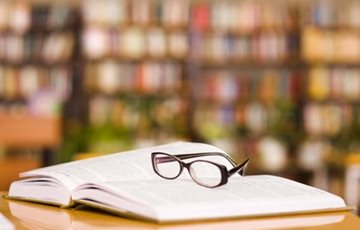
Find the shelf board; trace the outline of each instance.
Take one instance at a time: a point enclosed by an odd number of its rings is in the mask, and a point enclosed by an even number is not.
[[[268,33],[283,34],[287,36],[298,35],[300,34],[299,29],[297,26],[290,27],[280,26],[271,26],[269,27],[261,26],[257,28],[247,29],[240,30],[242,29],[220,28],[208,28],[200,30],[195,29],[193,32],[197,35],[213,35],[241,37],[250,37],[259,36],[259,35]]]
[[[138,57],[132,57],[124,55],[108,54],[103,55],[100,57],[90,57],[86,54],[83,54],[82,59],[84,62],[91,63],[100,63],[106,61],[112,61],[120,63],[124,63],[135,64],[146,62],[157,62],[161,63],[166,62],[185,63],[187,55],[184,55],[184,57],[178,57],[166,54],[167,55],[160,55],[159,57],[143,54],[145,55],[141,55]]]
[[[356,60],[347,59],[339,60],[324,60],[320,59],[304,58],[305,59],[305,63],[309,66],[318,66],[337,67],[342,67],[355,68],[359,68],[360,59]]]
[[[280,61],[229,61],[225,62],[205,61],[199,61],[198,65],[202,68],[212,69],[221,68],[233,68],[252,69],[256,69],[277,68],[302,68],[306,65],[302,62],[298,61],[282,61],[278,60]]]
[[[61,125],[60,118],[43,117],[35,116],[19,116],[3,114],[0,114],[0,145],[8,147],[52,147],[56,146],[60,143],[61,139]]]
[[[75,62],[70,57],[69,60],[64,60],[50,61],[46,61],[46,58],[42,58],[40,57],[38,58],[23,58],[22,60],[14,61],[8,60],[5,58],[0,58],[0,65],[3,66],[7,66],[16,67],[20,68],[26,66],[33,66],[47,68],[61,67],[65,68],[66,67],[70,67]]]

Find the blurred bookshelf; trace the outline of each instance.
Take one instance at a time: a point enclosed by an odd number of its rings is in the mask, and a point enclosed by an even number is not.
[[[63,116],[62,111],[65,101],[69,100],[73,87],[72,81],[74,69],[73,63],[75,40],[75,25],[78,16],[70,5],[54,3],[42,3],[34,4],[30,1],[0,1],[0,8],[0,128],[0,165],[10,164],[20,166],[0,174],[5,175],[4,180],[11,178],[16,178],[18,173],[24,169],[29,169],[55,163],[57,150],[61,144],[63,136],[62,131]],[[11,167],[1,167],[5,170],[11,168]],[[6,182],[2,181],[2,185]]]
[[[72,160],[77,153],[103,154],[176,140],[206,141],[223,148],[239,161],[248,155],[252,160],[251,173],[266,173],[279,174],[337,192],[343,183],[340,178],[344,170],[343,162],[347,154],[359,152],[360,115],[360,2],[355,0],[337,1],[308,1],[186,0],[153,0],[21,1],[1,1],[1,10],[6,16],[0,17],[0,112],[10,120],[18,117],[54,120],[57,139],[55,146],[60,161]]]
[[[189,48],[188,37],[189,1],[147,1],[106,1],[106,3],[99,1],[84,1],[80,9],[83,16],[83,29],[81,34],[82,44],[82,59],[84,64],[83,81],[83,87],[88,99],[88,121],[87,128],[91,130],[86,151],[108,153],[132,147],[138,147],[168,142],[173,140],[184,139],[188,136],[188,95],[186,69],[186,60]]]
[[[306,134],[299,152],[299,158],[305,169],[311,169],[315,174],[314,178],[318,187],[323,187],[329,190],[340,191],[343,186],[344,164],[347,155],[354,153],[359,154],[359,130],[360,68],[359,64],[360,58],[360,42],[359,38],[360,20],[359,16],[360,10],[360,1],[346,1],[342,4],[336,1],[317,1],[302,8],[301,51],[301,57],[307,66],[304,87],[303,125]],[[308,165],[310,161],[318,163]],[[338,10],[340,6],[342,10]]]
[[[293,131],[300,129],[298,101],[301,97],[301,81],[304,67],[299,56],[299,18],[294,4],[283,1],[270,2],[258,1],[199,1],[194,4],[192,9],[191,34],[193,45],[193,61],[196,69],[191,80],[198,90],[194,90],[196,103],[194,121],[195,130],[208,141],[221,146],[236,157],[241,158],[249,156],[253,159],[253,169],[258,173],[266,172],[279,173],[288,172],[291,167],[287,161],[293,157],[288,154],[295,149],[299,133]],[[271,146],[276,146],[273,152]]]

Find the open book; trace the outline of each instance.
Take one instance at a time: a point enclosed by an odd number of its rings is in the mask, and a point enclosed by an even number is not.
[[[177,142],[163,145],[124,152],[90,159],[77,161],[28,171],[20,174],[24,179],[12,183],[8,194],[9,198],[33,201],[67,207],[77,204],[84,204],[122,215],[133,216],[160,222],[166,222],[190,220],[256,216],[341,210],[347,208],[342,198],[319,189],[280,177],[266,175],[248,176],[235,175],[229,178],[228,184],[215,188],[206,188],[195,183],[185,171],[176,180],[167,180],[160,177],[152,170],[151,157],[151,152],[164,152],[172,154],[177,154],[209,152],[225,152],[214,146],[206,144],[186,142]],[[225,157],[217,157],[211,160],[232,168],[232,166]],[[208,177],[211,177],[212,170],[208,170]]]

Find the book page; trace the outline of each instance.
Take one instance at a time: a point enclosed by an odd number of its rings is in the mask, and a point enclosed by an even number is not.
[[[126,181],[149,180],[160,177],[153,172],[151,160],[151,153],[155,151],[165,152],[171,154],[179,154],[215,151],[224,152],[218,148],[207,144],[185,142],[177,142],[164,145],[118,153],[95,158],[77,161],[29,171],[21,174],[22,177],[35,176],[48,176],[56,178],[63,183],[70,191],[81,184],[91,182],[95,183],[99,181]]]
[[[138,208],[138,204],[143,204],[144,209],[153,208],[154,210],[152,214],[156,213],[157,217],[162,220],[210,218],[220,217],[243,216],[276,214],[280,213],[303,212],[317,210],[344,208],[346,203],[339,197],[313,187],[282,178],[273,176],[250,176],[231,178],[227,185],[212,189],[206,188],[198,185],[190,179],[176,180],[177,181],[169,180],[143,181],[135,184],[123,182],[111,182],[101,183],[101,186],[111,190],[113,194],[124,200],[129,200],[136,204],[134,207]],[[106,199],[102,200],[99,194],[92,198],[91,191],[88,191],[89,198],[95,200],[100,199],[100,202],[106,204]],[[116,198],[109,206],[119,205],[118,209],[123,209],[121,201],[115,202]],[[127,211],[138,213],[143,210],[129,210]],[[131,204],[126,207],[131,209]],[[84,197],[87,192],[83,192]],[[79,196],[73,195],[79,199]]]
[[[11,230],[15,229],[15,227],[4,215],[3,216],[1,212],[0,215],[0,229],[5,230]]]

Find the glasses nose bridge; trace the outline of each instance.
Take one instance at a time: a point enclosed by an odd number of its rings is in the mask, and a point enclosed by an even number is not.
[[[191,174],[190,169],[191,164],[192,162],[187,163],[182,161],[181,160],[181,164],[180,162],[182,169],[185,168],[186,168],[189,174]]]

